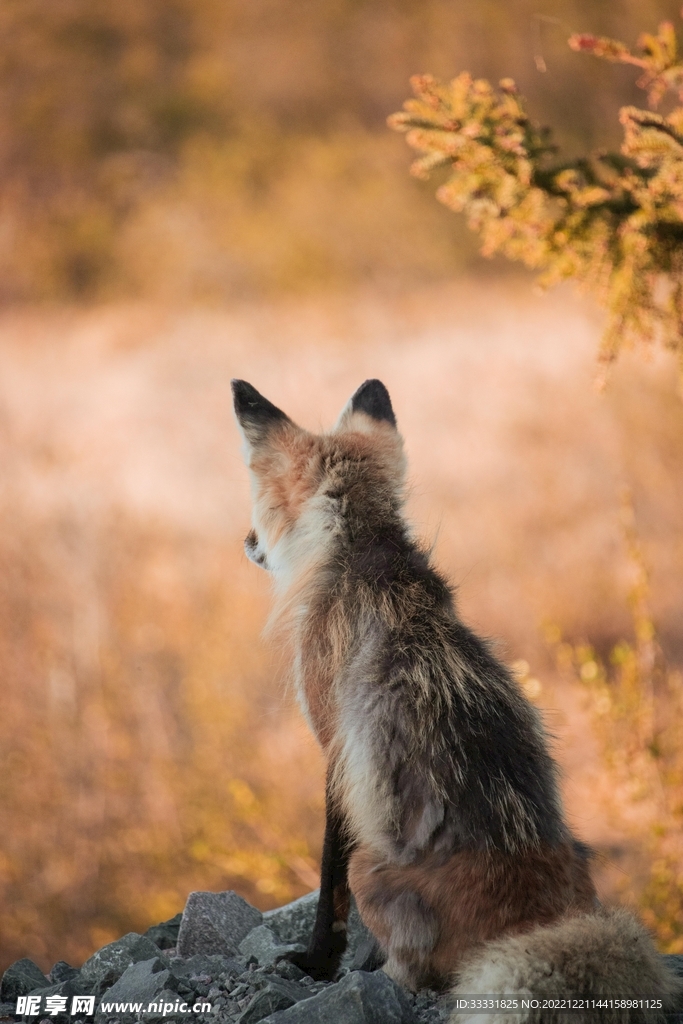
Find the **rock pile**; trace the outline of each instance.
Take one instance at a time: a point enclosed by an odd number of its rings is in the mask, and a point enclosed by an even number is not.
[[[349,945],[337,982],[315,982],[282,956],[291,951],[303,950],[310,934],[319,897],[316,891],[286,906],[262,914],[235,893],[192,892],[183,913],[148,930],[145,935],[130,933],[97,951],[78,970],[60,960],[46,977],[33,962],[25,958],[8,967],[0,984],[0,1022],[17,1020],[17,1000],[33,997],[33,1004],[22,1019],[38,1024],[84,1021],[100,1024],[130,1024],[134,1022],[191,1021],[200,1024],[398,1024],[441,1024],[448,1019],[448,996],[425,990],[416,996],[401,989],[381,971],[374,971],[376,956],[373,940],[354,911],[349,920]],[[670,956],[665,959],[683,976],[683,956]],[[683,1013],[668,1015],[668,1024],[683,1024]],[[85,997],[87,1006],[74,1010],[74,997]]]
[[[435,992],[406,993],[381,971],[374,971],[375,945],[355,912],[349,921],[349,946],[336,983],[315,982],[282,956],[289,952],[303,950],[313,927],[318,895],[315,891],[288,905],[263,914],[233,892],[214,893],[198,892],[190,894],[183,914],[149,929],[145,935],[131,933],[97,951],[78,970],[61,961],[45,976],[31,960],[20,960],[7,969],[0,985],[0,1021],[15,1020],[19,997],[39,997],[30,1009],[40,1009],[24,1019],[39,1024],[89,1021],[98,1024],[130,1024],[134,1021],[194,1021],[198,1024],[403,1024],[440,1024],[448,1018],[446,1001]],[[74,996],[94,996],[94,1006],[76,1011],[72,1012]]]

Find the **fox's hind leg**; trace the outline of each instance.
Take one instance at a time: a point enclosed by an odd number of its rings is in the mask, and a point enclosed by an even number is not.
[[[397,895],[385,908],[384,914],[389,930],[386,962],[383,969],[395,982],[414,991],[432,982],[431,955],[438,939],[438,925],[434,913],[424,902],[420,895],[414,892],[404,892]]]
[[[414,991],[437,981],[432,966],[432,955],[439,939],[439,926],[436,914],[409,882],[404,872],[394,866],[384,865],[368,851],[361,849],[352,855],[349,870],[350,883],[362,920],[378,940],[387,958],[383,970],[399,984]]]

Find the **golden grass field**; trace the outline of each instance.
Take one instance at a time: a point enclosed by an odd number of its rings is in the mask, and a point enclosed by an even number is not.
[[[629,354],[615,367],[605,391],[595,390],[600,314],[569,290],[536,297],[525,279],[490,278],[379,295],[375,292],[203,308],[140,304],[10,310],[0,314],[0,665],[4,689],[0,726],[0,967],[25,954],[47,969],[56,958],[78,963],[101,944],[131,929],[140,930],[181,910],[189,890],[235,888],[264,909],[314,888],[322,834],[322,762],[287,690],[285,665],[260,636],[268,608],[268,578],[245,560],[241,543],[249,523],[248,486],[231,409],[229,378],[245,377],[301,424],[313,429],[330,425],[351,392],[368,376],[380,377],[390,390],[410,462],[410,513],[443,569],[458,586],[461,614],[479,631],[496,639],[545,713],[564,772],[564,795],[576,830],[598,848],[601,892],[636,900],[647,871],[649,808],[616,782],[605,764],[581,687],[557,667],[547,636],[591,643],[601,658],[632,631],[628,602],[634,571],[619,522],[625,487],[629,489],[661,647],[674,673],[683,666],[683,410],[676,367],[666,355]]]

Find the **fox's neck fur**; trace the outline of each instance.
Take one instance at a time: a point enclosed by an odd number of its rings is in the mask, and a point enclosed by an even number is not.
[[[372,626],[381,624],[387,629],[395,629],[401,620],[401,607],[408,597],[400,588],[400,580],[388,581],[384,561],[388,552],[425,558],[410,538],[409,528],[402,515],[402,501],[397,495],[388,500],[375,499],[372,516],[351,516],[347,501],[343,517],[330,515],[315,535],[309,534],[305,551],[297,552],[298,571],[288,565],[275,581],[275,600],[269,626],[278,636],[289,641],[292,661],[292,675],[300,705],[326,755],[332,757],[335,740],[344,670],[361,640]]]

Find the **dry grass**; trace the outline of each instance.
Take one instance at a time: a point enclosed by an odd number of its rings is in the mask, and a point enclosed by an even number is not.
[[[518,660],[528,689],[546,709],[566,775],[565,795],[576,829],[604,852],[603,889],[614,893],[635,864],[647,867],[650,845],[638,846],[639,817],[605,768],[578,683],[557,672],[542,629],[554,622],[570,642],[585,641],[601,659],[632,630],[627,600],[633,573],[618,521],[621,487],[630,486],[643,558],[650,570],[652,613],[671,669],[683,663],[680,617],[683,573],[682,479],[683,413],[673,365],[626,357],[604,395],[592,389],[599,324],[593,312],[565,293],[532,299],[523,285],[466,282],[458,287],[212,310],[142,306],[6,312],[0,322],[0,660],[4,689],[0,734],[0,889],[5,910],[0,925],[0,962],[29,954],[46,968],[60,956],[77,962],[109,938],[177,912],[190,889],[235,887],[264,908],[313,887],[322,829],[322,765],[286,690],[282,666],[259,638],[268,603],[267,581],[240,553],[249,515],[247,485],[230,408],[229,378],[243,376],[310,428],[330,423],[350,392],[368,375],[386,380],[407,442],[412,482],[411,509],[423,535],[436,540],[437,560],[460,586],[462,612],[481,632],[501,637],[506,658]]]

